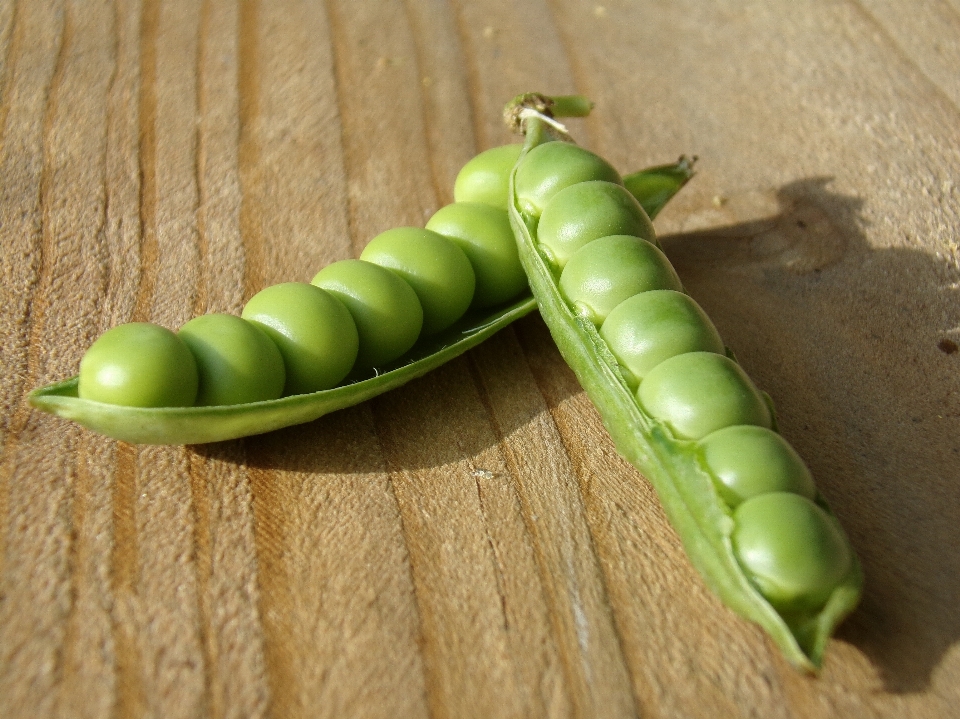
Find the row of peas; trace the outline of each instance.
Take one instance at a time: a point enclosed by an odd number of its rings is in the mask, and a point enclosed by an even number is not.
[[[168,407],[236,405],[329,389],[352,377],[361,377],[402,357],[421,339],[440,333],[461,318],[469,308],[482,309],[498,306],[518,296],[527,286],[506,208],[506,176],[519,154],[519,145],[500,152],[507,164],[491,174],[486,160],[475,172],[470,164],[458,175],[454,203],[439,209],[423,229],[401,226],[382,233],[369,242],[358,259],[340,260],[322,269],[310,283],[290,282],[267,287],[248,300],[240,316],[207,313],[186,323],[177,333],[152,323],[125,323],[106,332],[89,349],[80,363],[78,394],[81,399],[135,407]]]
[[[643,412],[666,425],[678,439],[696,442],[698,459],[712,478],[720,498],[727,504],[735,524],[731,537],[735,555],[750,580],[782,616],[801,617],[818,611],[853,568],[853,551],[835,519],[817,504],[817,493],[809,471],[792,447],[774,430],[771,406],[738,364],[728,356],[716,328],[695,301],[685,294],[678,276],[659,247],[651,223],[614,168],[598,156],[568,142],[554,141],[534,146],[516,168],[513,200],[529,226],[534,227],[538,250],[552,269],[560,294],[574,314],[596,327]]]

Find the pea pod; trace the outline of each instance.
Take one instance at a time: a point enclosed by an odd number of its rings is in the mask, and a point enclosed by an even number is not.
[[[414,346],[401,357],[387,364],[381,364],[362,375],[351,375],[344,384],[329,389],[268,400],[219,406],[133,407],[79,398],[78,393],[78,376],[36,389],[29,394],[29,401],[34,407],[74,421],[94,431],[120,440],[145,444],[194,444],[227,440],[266,432],[316,419],[330,412],[357,404],[419,377],[470,349],[498,331],[536,308],[536,303],[529,291],[525,289],[520,295],[492,306],[474,307],[452,326],[434,335],[419,338]],[[655,194],[637,196],[640,203],[648,203],[651,214],[655,214],[692,176],[692,167],[684,161],[673,166],[672,191],[665,191],[660,183]],[[487,171],[481,182],[483,192],[490,194],[489,186],[497,187],[496,172],[508,173],[510,168],[501,168],[504,150],[496,148],[476,156],[471,163]],[[376,358],[375,348],[364,349],[361,343],[361,354]],[[509,148],[505,152],[516,157],[517,150]],[[494,192],[491,201],[495,205],[500,197]],[[462,186],[470,190],[470,182],[464,182]],[[631,177],[643,177],[641,171]]]
[[[194,444],[219,441],[262,433],[316,419],[330,412],[357,404],[403,384],[424,374],[461,354],[536,307],[533,297],[526,296],[493,312],[469,313],[450,329],[419,344],[401,360],[372,377],[326,390],[259,402],[220,406],[143,408],[115,405],[81,399],[77,395],[78,377],[38,389],[31,393],[30,401],[35,407],[74,421],[99,433],[129,442],[147,444]]]
[[[714,328],[692,300],[675,301],[679,294],[666,278],[662,285],[631,290],[650,293],[652,302],[625,301],[623,305],[646,305],[626,323],[661,322],[642,343],[629,336],[627,355],[615,356],[616,342],[609,345],[593,311],[587,311],[561,274],[575,262],[556,249],[561,245],[602,258],[616,237],[580,242],[577,228],[597,225],[597,218],[566,218],[559,230],[551,223],[547,237],[537,234],[554,207],[548,202],[539,218],[517,183],[533,173],[519,169],[543,142],[570,141],[565,129],[552,118],[564,116],[563,107],[538,96],[522,96],[509,105],[505,117],[524,132],[525,144],[509,182],[510,217],[529,284],[558,348],[598,410],[619,452],[651,481],[694,566],[724,602],[742,616],[760,625],[796,667],[813,673],[819,668],[827,641],[837,625],[857,605],[862,589],[862,573],[854,553],[823,499],[793,465],[800,461],[777,435],[769,399],[756,388],[722,346]],[[624,187],[642,196],[640,202],[648,214],[659,209],[654,202],[660,187],[669,188],[674,172],[690,172],[680,164],[624,178]],[[723,444],[734,440],[745,446],[751,442],[769,455],[780,451],[785,458],[769,471],[784,476],[757,480],[751,458],[729,460]],[[617,187],[597,178],[579,177],[561,193],[579,193],[578,186],[603,185],[612,197]],[[625,263],[616,261],[607,279],[614,284]],[[797,534],[777,520],[781,515],[798,526]],[[601,286],[593,266],[587,287]],[[686,323],[687,336],[675,338],[678,324]],[[630,326],[633,335],[647,333],[645,327]],[[743,480],[727,477],[745,467]],[[636,210],[615,210],[629,220]],[[651,241],[641,229],[628,233]],[[758,486],[769,492],[752,496]],[[559,210],[569,215],[569,203]]]

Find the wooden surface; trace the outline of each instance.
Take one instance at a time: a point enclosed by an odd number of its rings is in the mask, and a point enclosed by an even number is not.
[[[960,717],[960,308],[960,39],[958,0],[742,3],[644,0],[321,1],[274,0],[1,0],[0,5],[0,334],[2,338],[0,500],[0,717]],[[831,642],[821,678],[803,677],[784,663],[759,631],[720,605],[692,571],[646,480],[621,460],[536,314],[400,391],[310,424],[244,441],[194,448],[142,448],[116,443],[28,408],[28,389],[73,374],[86,346],[120,321],[152,320],[174,328],[200,312],[240,310],[245,299],[269,283],[309,279],[325,263],[356,255],[375,233],[399,225],[419,225],[451,198],[454,174],[475,152],[510,140],[498,116],[505,100],[526,90],[585,93],[598,103],[593,117],[570,124],[576,138],[627,171],[697,153],[700,173],[657,222],[665,250],[746,368],[778,402],[782,431],[807,460],[862,558],[867,580],[864,602]]]

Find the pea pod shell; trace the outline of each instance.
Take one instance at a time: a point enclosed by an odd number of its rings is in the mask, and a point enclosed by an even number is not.
[[[827,641],[837,625],[856,605],[862,590],[862,572],[855,557],[850,572],[819,613],[800,622],[787,622],[750,582],[737,561],[731,541],[733,520],[697,454],[697,443],[675,437],[668,427],[643,413],[619,371],[616,362],[593,323],[573,313],[558,291],[557,279],[546,260],[536,249],[535,226],[526,224],[517,201],[511,176],[510,216],[518,242],[521,261],[542,314],[559,349],[598,410],[619,452],[652,482],[669,519],[682,540],[691,561],[715,593],[738,614],[760,625],[778,645],[787,659],[797,667],[813,673],[819,668]],[[535,119],[529,119],[524,153],[549,136],[550,131]],[[821,497],[817,503],[827,508]]]
[[[686,183],[693,174],[693,167],[697,158],[688,158],[682,155],[677,163],[658,166],[646,169],[623,177],[623,184],[638,200],[652,221],[655,216],[676,192],[676,186],[678,182],[682,184]]]
[[[74,421],[101,434],[133,443],[150,444],[195,444],[227,440],[266,432],[314,420],[330,412],[357,404],[419,377],[461,354],[536,307],[534,300],[528,296],[493,312],[470,313],[449,329],[415,346],[411,353],[377,375],[361,381],[321,391],[248,404],[206,407],[135,408],[82,400],[77,395],[77,377],[35,390],[29,396],[30,403],[35,407]]]

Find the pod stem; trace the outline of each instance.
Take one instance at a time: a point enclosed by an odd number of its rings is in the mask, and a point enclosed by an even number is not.
[[[554,96],[551,110],[554,117],[584,117],[588,116],[594,107],[594,103],[582,95],[569,95],[567,96]]]
[[[504,110],[504,119],[507,125],[517,134],[524,134],[525,120],[533,116],[538,116],[566,135],[566,129],[562,124],[555,122],[552,118],[565,117],[583,117],[588,116],[595,104],[582,95],[550,96],[539,93],[524,93],[516,97],[507,104]]]

